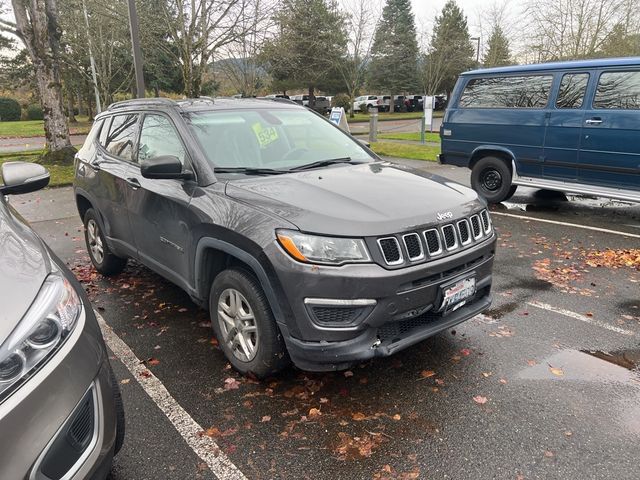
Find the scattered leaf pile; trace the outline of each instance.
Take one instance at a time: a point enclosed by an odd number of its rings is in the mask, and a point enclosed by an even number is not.
[[[616,250],[608,249],[603,251],[589,251],[583,252],[585,259],[585,263],[591,267],[598,267],[619,268],[630,267],[640,271],[640,249],[626,249]]]

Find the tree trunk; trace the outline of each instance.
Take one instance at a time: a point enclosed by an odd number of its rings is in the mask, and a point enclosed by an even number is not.
[[[395,111],[395,102],[394,95],[390,95],[390,103],[389,112],[392,113]]]
[[[76,93],[76,100],[78,107],[79,115],[87,115],[87,112],[85,111],[80,90],[79,89]]]
[[[23,41],[28,52],[35,71],[37,84],[44,117],[44,125],[47,151],[43,160],[55,163],[72,163],[75,150],[71,145],[68,126],[63,107],[59,66],[59,44],[61,33],[57,21],[57,9],[56,0],[33,0],[28,2],[23,0],[11,0],[16,21],[17,36]]]
[[[69,123],[77,123],[77,119],[75,117],[74,111],[73,98],[71,93],[67,93],[67,106]]]
[[[309,108],[314,109],[315,107],[315,103],[314,86],[309,86],[308,93],[309,96],[308,105]]]

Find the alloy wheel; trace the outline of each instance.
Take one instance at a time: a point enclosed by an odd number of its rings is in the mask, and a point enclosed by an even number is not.
[[[258,330],[254,313],[249,303],[243,294],[234,288],[228,288],[223,291],[219,298],[217,312],[220,329],[224,337],[223,340],[235,357],[244,362],[249,362],[255,358],[257,352],[259,339]]]
[[[104,248],[101,235],[97,223],[94,219],[90,219],[87,223],[87,235],[88,245],[92,256],[96,263],[101,264],[104,259]]]

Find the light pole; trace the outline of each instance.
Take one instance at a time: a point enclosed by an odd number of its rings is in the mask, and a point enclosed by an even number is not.
[[[139,39],[139,30],[137,13],[136,11],[135,0],[128,0],[129,16],[133,58],[135,71],[136,83],[136,90],[137,98],[145,98],[145,90],[143,72],[142,58]]]
[[[480,38],[479,36],[477,37],[471,37],[470,40],[475,41],[477,41],[477,51],[476,60],[478,64],[479,62],[480,44]]]

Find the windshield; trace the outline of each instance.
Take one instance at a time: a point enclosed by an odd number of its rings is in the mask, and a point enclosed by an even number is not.
[[[205,154],[214,167],[287,169],[334,159],[348,159],[355,163],[373,161],[372,156],[356,141],[328,122],[307,110],[300,109],[270,110],[241,110],[210,112],[193,112],[185,115],[190,127],[199,141]]]

